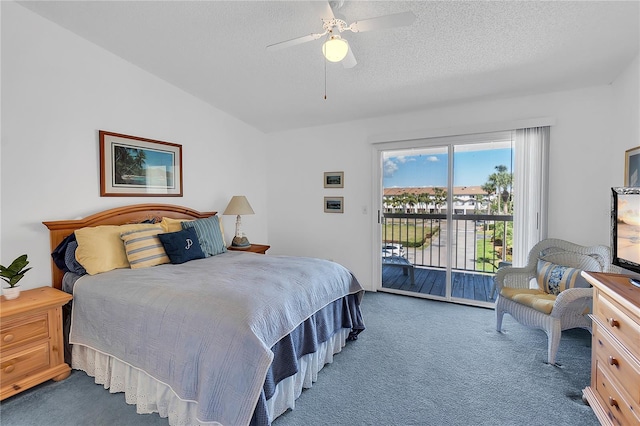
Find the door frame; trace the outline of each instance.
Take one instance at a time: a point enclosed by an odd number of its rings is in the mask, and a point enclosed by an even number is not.
[[[413,148],[418,140],[443,138],[453,136],[477,135],[483,133],[489,133],[519,129],[547,126],[554,126],[557,118],[548,116],[539,117],[455,126],[448,128],[398,130],[394,129],[390,132],[371,136],[368,141],[371,145],[372,177],[373,181],[371,197],[371,207],[377,211],[371,222],[373,243],[371,248],[372,264],[372,275],[374,291],[378,291],[382,286],[382,266],[380,252],[378,245],[382,238],[381,234],[380,219],[381,196],[382,192],[382,151],[392,149]]]

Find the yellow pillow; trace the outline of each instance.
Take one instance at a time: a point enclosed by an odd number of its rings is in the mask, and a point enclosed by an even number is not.
[[[132,224],[128,225],[104,225],[93,227],[87,227],[76,230],[75,233],[78,245],[75,255],[77,260],[86,270],[88,274],[92,275],[120,268],[128,268],[130,267],[120,235],[125,232],[152,228],[158,226],[153,224]]]
[[[125,250],[128,261],[130,264],[131,269],[145,268],[171,262],[157,234],[163,233],[162,227],[158,226],[150,229],[134,230],[121,234],[121,238],[124,243]]]
[[[186,219],[176,219],[167,217],[163,217],[160,224],[163,229],[165,233],[182,231],[183,229],[181,225],[182,221],[191,221]]]
[[[165,233],[182,231],[183,229],[181,225],[182,221],[191,221],[193,220],[179,219],[175,219],[167,217],[163,217],[160,223]],[[221,234],[222,234],[223,243],[226,247],[226,243],[225,241],[223,225],[221,220],[219,220]]]

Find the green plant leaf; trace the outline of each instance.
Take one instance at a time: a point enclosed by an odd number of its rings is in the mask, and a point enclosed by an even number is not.
[[[4,281],[8,283],[10,287],[14,287],[24,276],[24,274],[32,268],[24,268],[30,263],[27,259],[27,255],[25,254],[15,259],[8,268],[0,264],[0,275]]]

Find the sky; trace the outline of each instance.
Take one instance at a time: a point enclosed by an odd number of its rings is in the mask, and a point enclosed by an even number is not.
[[[395,155],[391,153],[385,153],[384,161],[383,188],[395,187],[447,187],[448,163],[446,148],[418,150],[412,155]],[[498,149],[456,152],[454,154],[454,186],[480,186],[487,182],[488,176],[495,172],[495,166],[504,165],[512,172],[512,149]]]
[[[145,166],[151,165],[152,166],[165,166],[168,168],[174,167],[174,155],[170,152],[144,148],[146,162]]]

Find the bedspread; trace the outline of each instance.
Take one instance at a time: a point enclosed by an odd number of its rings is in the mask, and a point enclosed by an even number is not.
[[[70,343],[87,346],[115,357],[146,372],[158,380],[170,386],[180,399],[198,402],[198,419],[203,422],[218,422],[224,425],[249,424],[273,356],[270,348],[315,312],[332,302],[348,294],[363,295],[363,289],[350,272],[339,264],[321,259],[229,252],[179,265],[163,265],[142,269],[121,269],[82,278],[75,284]]]

